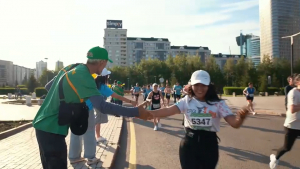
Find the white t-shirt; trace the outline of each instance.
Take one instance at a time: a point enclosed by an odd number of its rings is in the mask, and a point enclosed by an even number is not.
[[[285,121],[284,126],[288,128],[300,130],[300,111],[293,113],[291,113],[290,106],[293,105],[299,105],[300,103],[300,91],[296,89],[298,88],[294,88],[288,93],[287,100],[287,105],[288,109],[286,113],[286,117]]]
[[[220,129],[220,122],[221,118],[223,118],[229,115],[233,115],[232,111],[230,109],[225,102],[225,101],[216,102],[212,102],[211,105],[207,104],[206,102],[202,102],[194,98],[189,98],[189,96],[185,96],[185,97],[179,100],[176,104],[179,109],[180,109],[181,113],[184,113],[185,118],[184,119],[184,126],[188,128],[190,128],[194,130],[205,130],[214,132],[218,132]]]

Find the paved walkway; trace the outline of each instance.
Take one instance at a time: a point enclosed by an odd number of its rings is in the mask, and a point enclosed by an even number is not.
[[[16,168],[25,169],[41,169],[42,167],[40,159],[38,146],[36,140],[34,128],[31,127],[19,133],[7,138],[0,141],[0,169],[18,169]],[[101,125],[101,135],[107,139],[108,142],[102,143],[97,146],[96,157],[102,160],[96,164],[89,166],[87,166],[85,162],[78,163],[74,165],[68,164],[69,168],[81,169],[92,168],[101,168],[106,159],[111,160],[112,159],[111,155],[115,150],[119,137],[123,121],[121,117],[109,116],[109,122],[105,124]],[[69,143],[70,135],[65,138],[69,148]]]

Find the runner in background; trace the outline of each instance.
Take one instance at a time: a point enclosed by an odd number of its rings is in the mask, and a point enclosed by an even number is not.
[[[285,98],[285,103],[286,111],[288,109],[287,106],[287,99],[289,91],[293,89],[294,87],[293,81],[293,77],[291,76],[290,75],[287,79],[289,85],[288,85],[284,88]]]
[[[294,84],[296,87],[289,91],[288,96],[287,103],[287,107],[288,109],[286,113],[286,118],[284,123],[285,133],[284,142],[283,147],[279,148],[276,155],[272,154],[271,156],[270,154],[270,161],[269,165],[271,169],[275,169],[279,162],[279,159],[287,152],[291,150],[293,146],[295,141],[300,135],[300,74],[298,74],[294,79]]]
[[[124,90],[122,88],[122,83],[119,81],[117,81],[117,85],[114,86],[113,91],[114,92],[119,95],[122,96],[124,96]],[[116,98],[113,98],[115,104],[122,105],[123,102],[121,102],[123,101]]]
[[[164,100],[163,100],[161,91],[158,90],[158,86],[155,82],[153,85],[153,91],[150,92],[148,96],[147,101],[151,102],[151,110],[156,110],[161,108],[161,101],[160,103],[161,99],[164,106],[165,106]],[[154,126],[154,130],[157,131],[159,127],[160,128],[162,127],[160,122],[160,118],[154,117],[153,120]]]
[[[166,95],[167,105],[167,107],[169,107],[170,99],[172,91],[168,84],[167,83],[165,90],[164,91]]]
[[[138,83],[136,83],[136,86],[134,88],[134,93],[137,104],[138,104],[138,101],[139,95],[141,92],[141,88],[140,88]]]
[[[165,88],[163,84],[162,83],[159,89],[161,91],[162,95],[162,99],[164,99],[165,95],[165,91],[164,93]]]
[[[247,105],[252,113],[254,114],[252,115],[256,115],[256,112],[254,111],[253,104],[255,89],[253,88],[253,84],[251,83],[247,84],[250,86],[248,87],[246,87],[243,92],[246,96],[247,103],[248,103]]]
[[[182,86],[180,86],[178,82],[177,82],[173,89],[175,91],[175,95],[173,96],[177,97],[173,100],[175,101],[174,104],[176,103],[176,99],[180,100],[179,99],[181,98]]]
[[[129,91],[131,91],[132,99],[134,99],[134,88],[135,87],[131,86],[131,90]]]
[[[114,80],[114,82],[111,86],[112,91],[113,89],[117,84],[117,80]],[[110,102],[114,103],[114,101],[112,97],[111,98]]]

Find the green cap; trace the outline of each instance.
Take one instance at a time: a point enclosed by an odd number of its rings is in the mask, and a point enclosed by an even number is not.
[[[108,57],[108,53],[107,50],[98,46],[93,48],[92,48],[88,51],[87,56],[88,59],[96,59],[107,60],[112,63],[112,59],[111,61]]]
[[[117,81],[117,84],[123,84],[119,81]]]

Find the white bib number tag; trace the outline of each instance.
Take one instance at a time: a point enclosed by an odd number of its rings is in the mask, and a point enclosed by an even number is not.
[[[205,127],[209,127],[212,126],[212,117],[191,117],[191,119],[192,125],[197,126]]]
[[[254,97],[254,94],[249,94],[249,97]]]
[[[156,108],[154,109],[159,108],[160,108],[160,104],[153,104],[153,108]]]

